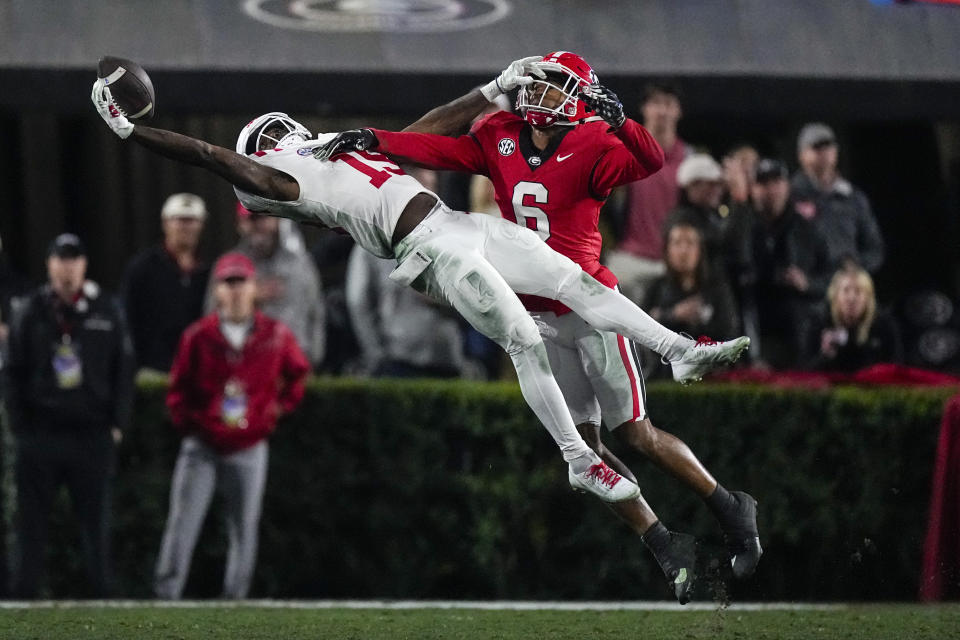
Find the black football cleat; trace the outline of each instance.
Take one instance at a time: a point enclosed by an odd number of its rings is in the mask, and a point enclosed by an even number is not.
[[[696,541],[693,535],[674,532],[670,532],[671,542],[664,557],[658,560],[679,604],[684,605],[690,601],[693,582],[695,578]]]
[[[744,579],[750,577],[755,571],[763,552],[759,538],[757,522],[757,501],[747,493],[739,491],[729,492],[736,501],[736,507],[723,515],[721,523],[734,577],[738,579]]]

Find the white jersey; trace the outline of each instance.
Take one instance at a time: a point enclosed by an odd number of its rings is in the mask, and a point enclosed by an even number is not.
[[[399,217],[407,203],[419,193],[432,193],[383,154],[367,151],[345,153],[326,161],[316,160],[312,154],[312,149],[332,138],[336,134],[321,134],[315,139],[276,149],[257,152],[248,157],[260,163],[282,171],[296,179],[300,187],[300,198],[294,201],[280,201],[268,199],[235,189],[240,202],[250,210],[345,230],[362,248],[382,258],[393,258],[392,236]]]

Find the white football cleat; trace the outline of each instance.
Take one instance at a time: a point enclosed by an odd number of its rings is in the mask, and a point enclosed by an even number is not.
[[[750,345],[750,338],[745,336],[726,341],[717,341],[705,336],[700,336],[695,343],[686,350],[679,360],[671,362],[673,377],[676,381],[685,384],[701,380],[705,374],[721,365],[734,363]]]
[[[606,463],[601,461],[597,464],[591,465],[585,472],[578,474],[574,472],[572,468],[568,467],[568,479],[571,486],[574,490],[591,493],[605,502],[621,502],[631,500],[640,496],[640,490],[638,486],[609,467]]]

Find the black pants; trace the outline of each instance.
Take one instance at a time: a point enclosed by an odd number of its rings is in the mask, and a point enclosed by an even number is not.
[[[17,538],[18,542],[17,569],[14,596],[25,599],[37,598],[42,575],[50,512],[59,487],[64,483],[67,487],[75,514],[80,521],[84,559],[88,580],[85,596],[106,598],[111,591],[110,543],[109,538],[111,502],[110,487],[114,458],[114,447],[110,432],[105,429],[47,432],[39,430],[17,436],[16,472],[18,515]]]

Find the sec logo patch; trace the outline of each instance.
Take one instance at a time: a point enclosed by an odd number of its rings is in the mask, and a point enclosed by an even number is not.
[[[499,153],[503,156],[508,156],[514,153],[516,146],[515,142],[509,138],[502,138],[498,143],[498,149]]]

